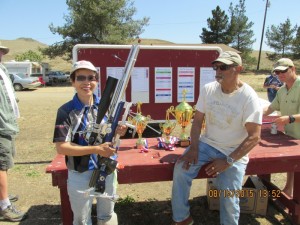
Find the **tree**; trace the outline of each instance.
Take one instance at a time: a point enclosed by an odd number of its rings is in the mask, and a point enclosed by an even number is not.
[[[207,28],[202,28],[202,33],[200,37],[203,43],[219,43],[228,44],[231,42],[231,38],[228,32],[228,17],[225,13],[225,11],[222,11],[220,7],[218,5],[215,10],[212,10],[212,18],[208,18],[207,21],[207,25],[210,30],[206,29]]]
[[[299,59],[300,57],[300,27],[297,28],[296,36],[293,42],[292,49],[294,57],[295,58]]]
[[[136,9],[130,0],[66,0],[66,2],[69,7],[70,14],[65,16],[66,25],[59,27],[55,27],[52,23],[49,27],[52,33],[61,35],[65,41],[55,43],[42,51],[51,58],[58,56],[67,56],[67,59],[70,59],[73,46],[79,43],[83,44],[87,43],[92,44],[121,44],[128,43],[143,32],[143,27],[148,25],[149,18],[144,17],[142,20],[133,20],[132,16],[136,13]]]
[[[23,61],[28,60],[32,62],[41,62],[43,58],[43,57],[40,53],[29,50],[29,51],[23,53],[16,56],[15,59],[17,61]]]
[[[244,14],[246,13],[245,0],[239,0],[239,4],[234,7],[232,3],[230,4],[229,11],[231,17],[230,26],[229,30],[232,37],[231,47],[235,48],[236,49],[241,52],[241,54],[244,58],[249,56],[252,51],[252,46],[255,41],[255,39],[253,39],[254,33],[251,29],[254,23],[252,22],[248,22],[248,17]]]
[[[287,19],[284,23],[280,23],[280,25],[276,27],[275,25],[272,25],[270,29],[268,26],[266,33],[266,37],[267,41],[266,44],[270,47],[275,50],[275,54],[277,55],[278,53],[282,55],[280,56],[283,57],[287,55],[292,50],[293,40],[294,40],[293,35],[297,29],[296,25],[293,29],[289,18],[287,18]]]

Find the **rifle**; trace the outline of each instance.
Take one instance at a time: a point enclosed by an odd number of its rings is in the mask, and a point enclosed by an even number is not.
[[[123,75],[115,89],[114,85],[115,85],[114,81],[109,77],[107,80],[105,88],[99,104],[97,118],[96,123],[93,128],[92,132],[89,139],[89,145],[93,145],[98,144],[103,142],[111,142],[113,139],[120,115],[125,104],[123,100],[125,96],[125,92],[139,51],[139,45],[133,45],[128,56],[125,66]],[[92,176],[90,180],[89,185],[91,188],[95,187],[95,192],[104,193],[105,189],[105,182],[106,176],[110,174],[115,170],[117,166],[116,155],[112,158],[108,158],[102,157],[98,155],[97,168],[93,172]],[[101,125],[101,122],[107,112],[108,121],[103,125]],[[117,135],[113,143],[119,143],[119,136]],[[113,144],[113,147],[118,147],[116,144]],[[126,114],[130,110],[125,110]]]

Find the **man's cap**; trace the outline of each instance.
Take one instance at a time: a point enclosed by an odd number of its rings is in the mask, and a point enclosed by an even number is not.
[[[1,40],[0,42],[0,51],[2,51],[4,55],[8,53],[9,52],[9,48],[6,47],[1,45]]]
[[[280,70],[278,71],[283,71],[289,68],[290,67],[294,67],[294,64],[292,60],[288,58],[282,58],[280,59],[274,64],[273,69],[274,67],[273,71]]]
[[[78,61],[73,64],[71,72],[71,76],[76,70],[81,69],[87,69],[92,71],[97,72],[96,68],[94,66],[91,62],[83,60],[79,61]]]
[[[227,65],[237,64],[238,65],[242,65],[242,60],[239,54],[235,52],[231,51],[224,51],[226,52],[222,52],[217,59],[212,62],[212,64],[216,63],[217,62],[221,62]]]

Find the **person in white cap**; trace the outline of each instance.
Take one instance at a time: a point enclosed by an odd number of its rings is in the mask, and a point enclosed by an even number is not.
[[[284,125],[284,129],[286,134],[300,140],[300,125],[298,124],[300,121],[300,79],[296,73],[296,69],[292,60],[288,58],[280,58],[275,64],[273,68],[274,73],[279,77],[280,81],[285,84],[277,91],[275,98],[269,106],[264,109],[264,115],[268,115],[275,111],[280,111],[281,116],[273,121],[278,125]],[[288,171],[286,184],[283,190],[287,195],[293,196],[293,191],[294,177],[294,173]]]
[[[173,176],[172,201],[173,221],[173,225],[192,225],[194,222],[190,214],[190,209],[188,201],[192,181],[198,174],[202,166],[206,165],[205,170],[208,176],[216,177],[216,182],[220,195],[220,224],[227,225],[238,225],[240,213],[239,200],[239,196],[234,194],[229,197],[226,191],[230,190],[233,193],[238,193],[242,188],[243,179],[249,158],[248,153],[259,143],[260,139],[262,119],[262,112],[257,94],[251,87],[239,79],[239,75],[243,69],[241,57],[235,52],[227,51],[220,54],[218,58],[212,62],[213,68],[216,72],[216,81],[206,84],[200,91],[190,135],[191,139],[191,144],[175,164]],[[200,134],[204,118],[206,128],[204,133]]]
[[[56,146],[57,152],[66,156],[66,162],[68,170],[68,178],[67,187],[71,206],[73,213],[73,225],[92,225],[91,214],[93,197],[87,195],[90,189],[89,184],[93,171],[97,162],[97,155],[108,157],[114,155],[115,149],[111,148],[109,143],[103,143],[99,145],[89,146],[87,138],[91,132],[97,116],[99,102],[99,98],[93,93],[96,87],[98,80],[98,74],[96,69],[92,63],[88,61],[83,60],[75,63],[72,68],[70,78],[73,87],[77,90],[72,100],[63,105],[58,109],[53,140]],[[114,202],[108,199],[101,198],[97,198],[97,213],[98,225],[118,225],[117,215],[114,211]],[[108,175],[106,179],[105,192],[111,196],[116,194],[116,175],[114,171],[112,174]],[[122,126],[117,128],[116,132],[121,136],[125,134],[127,127]]]
[[[11,81],[3,70],[5,69],[0,62],[0,100],[1,104],[0,111],[0,214],[5,220],[14,221],[20,221],[26,217],[26,214],[16,209],[16,208],[11,202],[18,200],[18,196],[8,194],[8,176],[7,171],[12,168],[14,164],[13,160],[15,153],[15,137],[19,131],[19,128],[17,122],[17,118],[19,117],[19,113],[18,108]],[[2,56],[8,53],[9,49],[6,47],[0,45],[0,60]]]

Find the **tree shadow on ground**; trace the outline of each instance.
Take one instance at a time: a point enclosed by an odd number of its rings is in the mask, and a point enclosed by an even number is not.
[[[43,224],[52,225],[58,225],[62,223],[61,221],[60,206],[61,205],[48,205],[44,204],[46,205],[42,205],[32,206],[27,212],[27,217],[22,221],[18,223],[19,225],[45,225]],[[2,219],[4,218],[0,219],[0,224],[1,224],[8,221],[6,221]],[[17,224],[17,223],[9,223],[9,222],[6,224]]]
[[[129,202],[121,201],[116,203],[115,210],[118,216],[119,225],[162,225],[171,224],[172,220],[171,201],[158,201],[154,199],[151,199],[143,202]],[[44,224],[51,225],[55,225],[62,224],[61,217],[60,205],[48,205],[43,205],[32,206],[29,210],[27,218],[19,223],[21,225],[40,225]],[[219,211],[209,210],[206,196],[201,196],[189,201],[191,208],[191,214],[194,220],[194,225],[214,225],[219,224]],[[270,224],[279,225],[292,225],[292,223],[288,217],[283,217],[279,215],[280,213],[277,208],[270,202],[269,202],[266,216],[262,216],[253,214],[241,214],[239,224],[248,225]],[[92,210],[92,216],[93,224],[96,224],[96,206],[94,203]],[[1,225],[3,220],[0,219]]]
[[[134,202],[122,204],[123,203],[116,203],[115,210],[118,215],[119,225],[163,225],[172,223],[172,218],[171,201],[161,201],[149,200],[151,201],[139,202]],[[214,225],[219,224],[219,211],[208,210],[207,196],[201,196],[189,201],[191,208],[191,214],[194,220],[194,225]],[[268,210],[266,216],[262,216],[253,214],[241,214],[239,223],[245,225],[273,224],[277,224],[292,225],[291,221],[287,217],[277,216],[280,214],[273,204],[269,204]],[[262,223],[261,220],[266,221]]]

